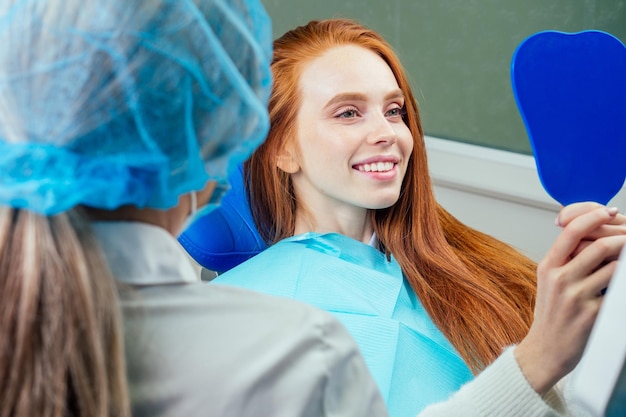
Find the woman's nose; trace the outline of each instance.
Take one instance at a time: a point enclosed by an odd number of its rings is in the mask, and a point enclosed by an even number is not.
[[[371,132],[369,136],[369,141],[375,144],[379,143],[384,144],[390,144],[395,143],[397,136],[396,130],[394,128],[392,123],[383,116],[385,115],[380,115],[375,117],[372,121],[372,128]]]

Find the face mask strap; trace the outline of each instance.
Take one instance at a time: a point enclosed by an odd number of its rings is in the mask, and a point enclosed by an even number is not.
[[[196,214],[198,210],[197,203],[197,195],[196,191],[191,191],[190,194],[191,213],[191,217],[195,217]]]

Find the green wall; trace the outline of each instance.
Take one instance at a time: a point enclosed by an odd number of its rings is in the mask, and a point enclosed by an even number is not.
[[[509,74],[511,57],[517,45],[528,36],[539,31],[550,29],[571,32],[592,29],[608,31],[626,44],[626,0],[347,0],[263,0],[273,22],[274,35],[278,36],[287,30],[310,20],[334,17],[353,18],[382,33],[395,48],[410,75],[422,113],[425,132],[429,135],[523,153],[530,154],[530,145],[512,94]]]

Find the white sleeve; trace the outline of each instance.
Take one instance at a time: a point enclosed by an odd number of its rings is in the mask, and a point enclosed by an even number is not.
[[[513,347],[508,347],[502,355],[474,379],[466,384],[447,401],[435,404],[428,407],[420,413],[418,417],[491,417],[496,416],[519,417],[558,417],[566,415],[564,404],[557,390],[551,390],[543,396],[536,393],[529,384],[518,365],[513,353]]]
[[[563,378],[557,385],[562,392],[568,412],[567,416],[578,417],[593,417],[593,414],[582,406],[577,403],[574,399],[574,394],[570,382],[572,373]]]

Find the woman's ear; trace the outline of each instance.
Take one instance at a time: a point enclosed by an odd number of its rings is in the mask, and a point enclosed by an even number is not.
[[[285,146],[279,153],[277,157],[276,162],[277,167],[288,174],[292,174],[297,173],[300,169],[300,165],[298,162],[294,152],[292,149],[288,149]]]

